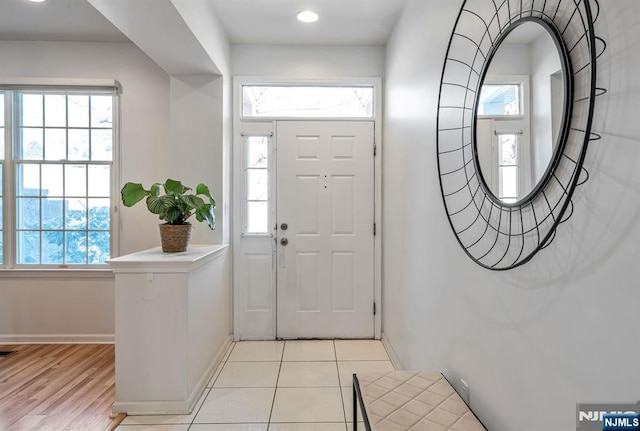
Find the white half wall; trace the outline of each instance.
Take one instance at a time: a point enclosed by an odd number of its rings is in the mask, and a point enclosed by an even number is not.
[[[170,107],[169,76],[134,45],[129,43],[18,42],[0,41],[0,78],[15,78],[116,79],[122,84],[123,92],[120,98],[120,169],[119,182],[136,181],[148,185],[165,176],[170,157]],[[114,280],[109,274],[107,278],[77,277],[43,277],[27,272],[0,275],[0,341],[113,341],[114,327]],[[119,208],[120,238],[120,254],[126,254],[160,245],[156,218],[141,205],[131,208]]]
[[[594,128],[604,139],[591,144],[584,164],[591,174],[590,180],[576,191],[574,217],[559,227],[555,241],[522,268],[504,272],[490,272],[470,261],[458,244],[446,218],[438,181],[436,151],[436,121],[438,93],[445,51],[462,0],[410,1],[387,46],[383,178],[384,291],[383,332],[405,369],[439,369],[460,390],[460,377],[469,382],[471,407],[491,431],[575,430],[576,402],[635,402],[640,399],[639,342],[640,216],[640,133],[635,116],[640,112],[640,83],[636,77],[640,66],[640,30],[640,4],[635,0],[603,2],[596,32],[607,40],[608,50],[599,61],[599,84],[610,89],[607,95],[597,100]]]

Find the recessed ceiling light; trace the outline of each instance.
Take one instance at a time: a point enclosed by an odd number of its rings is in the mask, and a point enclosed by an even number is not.
[[[300,21],[306,23],[312,23],[318,21],[319,18],[318,14],[312,11],[306,10],[308,11],[303,11],[299,13],[298,12],[297,19]]]
[[[47,0],[28,0],[29,2],[36,3],[43,3]]]

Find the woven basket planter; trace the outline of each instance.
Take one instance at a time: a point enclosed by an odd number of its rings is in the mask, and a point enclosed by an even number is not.
[[[159,225],[160,231],[162,250],[163,252],[170,253],[182,252],[186,251],[190,238],[192,226],[191,224],[181,225],[173,225],[164,223]]]

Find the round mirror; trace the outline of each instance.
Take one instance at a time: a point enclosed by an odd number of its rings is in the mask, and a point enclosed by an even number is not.
[[[589,142],[599,139],[601,135],[591,132],[596,97],[607,92],[596,86],[596,60],[607,45],[595,35],[591,2],[558,2],[550,16],[547,2],[522,2],[486,0],[463,0],[447,49],[440,84],[437,124],[437,155],[440,186],[447,217],[457,240],[467,255],[482,267],[493,270],[508,270],[524,264],[553,241],[557,227],[571,216],[573,191],[588,179],[583,165]],[[598,40],[603,47],[598,55]]]
[[[568,58],[565,48],[555,30],[542,20],[528,18],[517,21],[507,28],[493,46],[482,72],[474,114],[475,158],[482,180],[491,197],[504,205],[520,205],[533,197],[549,178],[565,140],[567,129],[565,119],[569,117],[571,90],[568,77]]]

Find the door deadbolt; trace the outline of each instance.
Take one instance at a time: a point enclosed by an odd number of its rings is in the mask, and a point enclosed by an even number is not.
[[[280,244],[283,246],[289,245],[288,244],[288,240],[287,238],[283,238],[280,240]]]
[[[284,231],[288,229],[288,224],[286,223],[282,223],[280,227],[282,228],[280,229]]]

